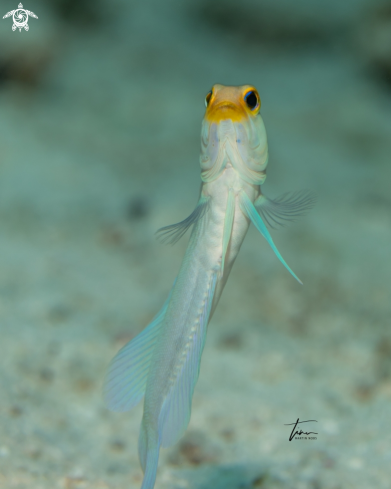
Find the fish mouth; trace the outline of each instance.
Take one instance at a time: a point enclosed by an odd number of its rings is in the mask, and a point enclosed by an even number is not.
[[[234,122],[238,122],[242,120],[245,116],[244,111],[237,105],[231,102],[227,101],[223,101],[218,103],[211,106],[207,112],[206,119],[211,122],[215,122],[217,123],[223,120],[231,119]]]
[[[225,109],[234,110],[238,112],[241,112],[237,106],[237,105],[227,101],[226,101],[216,104],[213,108],[214,110]]]

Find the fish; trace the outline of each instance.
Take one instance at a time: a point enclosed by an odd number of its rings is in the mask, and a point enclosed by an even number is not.
[[[252,85],[230,86],[215,84],[205,97],[206,110],[201,129],[201,189],[197,207],[184,221],[161,228],[157,233],[159,241],[174,244],[192,227],[190,239],[178,274],[167,299],[162,308],[147,327],[120,350],[110,364],[105,382],[104,395],[108,409],[120,412],[128,411],[145,398],[138,447],[140,463],[144,473],[141,489],[153,489],[156,479],[160,447],[170,447],[184,434],[190,420],[193,392],[199,376],[200,365],[208,324],[216,307],[251,222],[266,240],[281,263],[298,282],[302,283],[282,257],[272,239],[268,227],[274,228],[303,215],[314,205],[314,195],[307,191],[286,194],[274,200],[266,197],[260,187],[265,181],[268,162],[268,146],[265,125],[260,114],[261,102],[258,91]]]

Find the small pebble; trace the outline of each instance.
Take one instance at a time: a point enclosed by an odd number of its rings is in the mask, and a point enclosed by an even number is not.
[[[127,210],[127,214],[128,218],[132,220],[136,220],[144,218],[149,214],[149,205],[147,200],[143,197],[135,197],[129,202]]]
[[[188,464],[191,465],[196,466],[204,464],[212,464],[217,462],[218,458],[218,450],[212,446],[208,438],[203,433],[199,432],[189,431],[180,442],[178,447],[174,451],[169,458],[169,462],[174,465],[178,465],[179,466]]]
[[[126,445],[124,441],[120,439],[115,439],[110,441],[110,447],[115,451],[122,451],[125,449]]]

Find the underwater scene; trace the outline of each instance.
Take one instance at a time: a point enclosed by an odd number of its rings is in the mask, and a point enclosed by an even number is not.
[[[0,30],[0,489],[391,489],[391,4],[384,0],[213,0],[124,1],[111,0],[2,0]]]

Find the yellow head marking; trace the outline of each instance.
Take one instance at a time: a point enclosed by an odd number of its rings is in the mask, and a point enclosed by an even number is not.
[[[259,95],[256,89],[252,85],[234,86],[224,86],[217,83],[207,95],[205,100],[206,108],[205,119],[209,122],[218,123],[223,120],[229,119],[233,122],[240,122],[250,117],[255,117],[259,112],[261,103]]]

